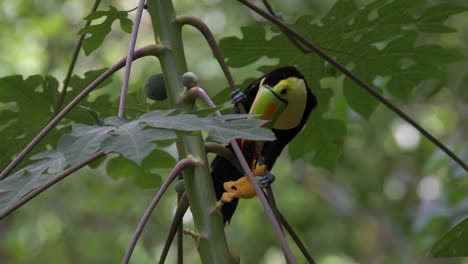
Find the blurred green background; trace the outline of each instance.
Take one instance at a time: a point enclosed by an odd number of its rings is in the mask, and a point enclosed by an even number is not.
[[[292,162],[285,151],[273,170],[278,179],[273,187],[279,207],[320,264],[387,263],[468,263],[468,260],[430,259],[425,256],[435,241],[452,226],[468,215],[468,178],[466,173],[412,128],[381,105],[368,121],[350,113],[344,150],[333,173],[300,160]],[[0,223],[0,263],[119,263],[141,216],[157,189],[143,190],[127,179],[111,179],[101,167],[97,169],[83,169],[43,194]],[[13,75],[51,74],[62,80],[65,75],[78,32],[93,3],[89,0],[0,0],[0,76]],[[406,102],[398,102],[402,109],[467,160],[468,156],[468,64],[466,59],[447,68],[449,80],[441,91],[432,97],[424,93],[423,87]],[[242,201],[234,218],[226,229],[229,245],[241,258],[242,263],[284,263],[281,250],[260,204],[256,199]],[[174,1],[178,13],[198,16],[208,24],[218,38],[240,34],[240,27],[260,19],[234,1],[209,0],[197,1]],[[184,28],[184,41],[189,68],[200,76],[202,86],[213,95],[227,85],[220,69],[200,34]],[[132,263],[154,263],[160,253],[175,207],[175,191],[165,197],[145,230],[132,258]],[[115,23],[113,32],[106,38],[102,47],[90,56],[80,56],[74,73],[81,75],[86,71],[110,66],[126,54],[130,37]],[[287,22],[305,14],[322,17],[336,1],[291,1],[272,2]],[[461,48],[468,56],[468,12],[451,18],[448,23],[459,31],[439,37],[441,45]],[[145,79],[160,68],[155,60],[145,58],[132,65],[131,90],[143,89]],[[237,82],[260,75],[255,69],[261,64],[272,64],[271,60],[265,58],[250,66],[232,70]],[[141,47],[154,41],[149,15],[144,14],[137,45]],[[186,237],[184,245],[186,263],[200,263],[193,239]],[[134,8],[138,1],[102,1],[100,10],[112,5],[123,11]],[[106,93],[118,98],[122,72],[119,72],[111,85],[90,96]],[[299,263],[305,263],[296,247],[291,245]],[[174,247],[166,263],[175,263]],[[186,215],[186,227],[192,227],[190,215]],[[464,5],[464,0],[450,0]],[[166,175],[169,170],[161,170],[161,175]]]

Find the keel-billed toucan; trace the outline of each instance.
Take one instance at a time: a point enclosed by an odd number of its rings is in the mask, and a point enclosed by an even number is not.
[[[255,169],[257,164],[264,164],[267,170],[271,170],[276,160],[285,146],[297,135],[306,122],[311,111],[316,107],[317,103],[316,98],[308,86],[302,74],[293,65],[277,68],[254,81],[245,89],[244,93],[246,98],[242,102],[246,110],[257,119],[271,120],[264,125],[273,130],[277,140],[265,142],[255,142],[242,140],[238,142],[249,165],[251,165],[251,169]],[[231,162],[220,156],[216,156],[211,164],[211,173],[217,198],[220,199],[225,191],[225,182],[238,181],[244,174],[235,167]],[[230,221],[238,203],[238,199],[236,198],[230,202],[224,204],[221,210],[225,222]],[[237,105],[234,112],[239,113]],[[226,146],[232,151],[231,145]],[[231,188],[237,188],[233,186]]]

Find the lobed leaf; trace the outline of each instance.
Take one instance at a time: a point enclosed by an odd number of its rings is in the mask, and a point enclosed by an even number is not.
[[[111,28],[114,21],[119,20],[121,28],[125,32],[130,33],[131,31],[133,22],[128,18],[128,13],[125,11],[121,11],[117,10],[114,6],[109,6],[109,11],[97,11],[85,17],[85,20],[94,20],[102,17],[106,17],[102,23],[94,25],[90,25],[83,28],[77,33],[81,35],[88,34],[89,36],[84,39],[83,45],[83,49],[86,55],[90,54],[100,47],[104,40],[107,35],[111,32]]]
[[[450,230],[440,239],[434,245],[429,252],[429,255],[436,257],[464,257],[468,256],[468,217],[467,217]]]
[[[17,171],[16,172],[0,182],[0,211],[2,211],[9,207],[25,195],[42,185],[50,178],[50,174],[55,174],[65,169],[68,164],[61,152],[51,150],[47,150],[31,157],[35,162]]]
[[[111,136],[106,138],[102,143],[100,149],[106,153],[113,152],[119,153],[140,165],[143,159],[151,153],[151,151],[155,149],[156,145],[150,142],[161,140],[172,140],[176,138],[176,135],[173,131],[165,129],[145,129],[143,124],[136,122],[129,122],[118,127],[110,132]]]
[[[47,123],[50,119],[54,100],[58,95],[57,87],[58,82],[55,78],[48,76],[44,78],[38,75],[30,76],[26,78],[20,75],[13,75],[0,78],[0,131],[3,141],[0,147],[0,165],[5,168],[12,158],[19,150],[19,148],[26,146],[30,141]],[[41,143],[39,149],[46,144],[54,145],[61,131],[54,129],[49,133],[47,142]]]
[[[430,33],[448,33],[454,30],[444,23],[453,15],[465,12],[468,8],[451,3],[445,3],[427,7],[424,1],[420,0],[411,1],[401,0],[390,1],[378,0],[359,7],[354,0],[339,0],[322,19],[318,20],[311,16],[300,16],[291,26],[305,37],[315,42],[339,62],[346,66],[363,79],[381,91],[385,91],[402,100],[408,100],[415,87],[428,80],[438,80],[437,85],[441,86],[446,77],[446,65],[462,58],[459,51],[432,44],[421,44],[417,42],[419,35]],[[344,121],[325,119],[324,115],[330,111],[330,104],[320,86],[320,80],[329,77],[338,78],[343,75],[334,70],[313,52],[305,54],[299,51],[277,28],[272,28],[275,35],[267,37],[267,31],[263,25],[241,27],[241,37],[227,37],[220,40],[220,46],[229,66],[234,67],[242,67],[253,63],[264,57],[278,60],[278,65],[296,65],[303,74],[317,96],[319,106],[311,116],[305,132],[309,137],[299,135],[302,145],[306,145],[307,149],[300,148],[293,140],[290,154],[296,158],[307,153],[322,153],[317,162],[330,169],[338,156],[346,129]],[[345,78],[343,85],[343,94],[349,107],[363,117],[369,118],[380,103],[351,81]],[[323,151],[319,142],[330,142],[329,154]],[[275,67],[267,66],[258,68],[262,72],[266,72]],[[318,129],[332,132],[322,134],[311,129]],[[326,127],[317,127],[318,123]]]

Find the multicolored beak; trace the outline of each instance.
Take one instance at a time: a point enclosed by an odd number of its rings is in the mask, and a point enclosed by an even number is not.
[[[267,128],[272,128],[276,121],[279,117],[287,105],[287,101],[278,96],[272,89],[272,88],[266,85],[260,85],[259,89],[249,112],[249,114],[254,115],[254,118],[266,120],[271,120],[263,126]]]

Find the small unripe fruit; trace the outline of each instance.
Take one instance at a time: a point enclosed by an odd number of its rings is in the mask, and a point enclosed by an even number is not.
[[[182,81],[185,87],[189,89],[198,85],[198,81],[199,81],[198,77],[195,73],[191,72],[187,72],[182,75]]]
[[[163,75],[162,73],[157,73],[152,75],[146,80],[145,85],[145,92],[147,97],[153,100],[157,101],[161,101],[166,99],[167,97]]]
[[[178,180],[175,185],[175,189],[177,193],[182,194],[185,192],[185,185],[184,180]]]

